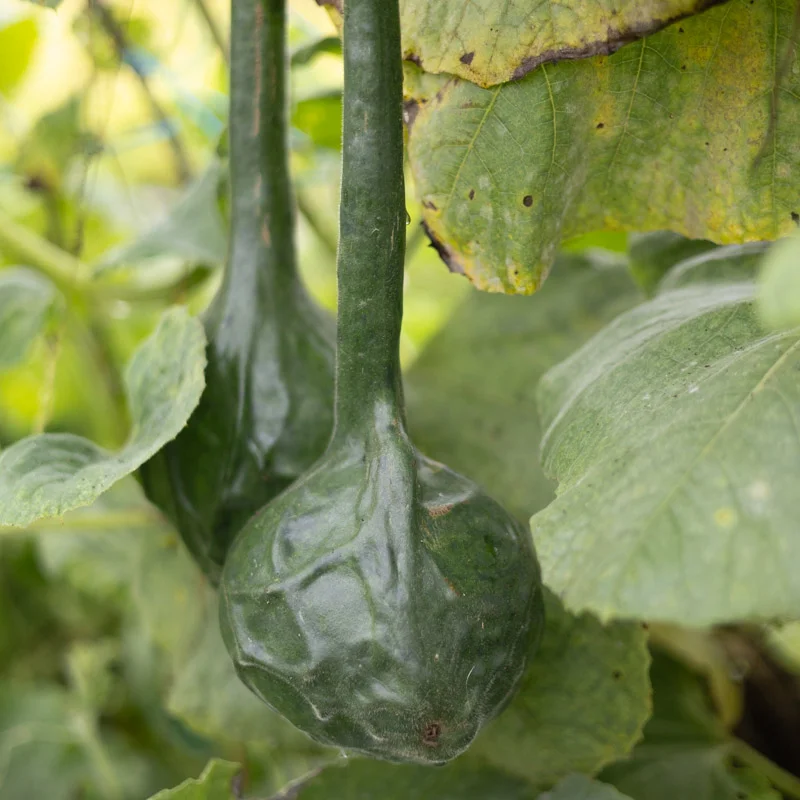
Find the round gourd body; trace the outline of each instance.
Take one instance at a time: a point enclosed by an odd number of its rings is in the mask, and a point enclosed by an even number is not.
[[[500,712],[514,693],[544,623],[540,575],[528,531],[472,482],[415,452],[402,431],[376,432],[365,446],[358,441],[333,446],[311,471],[253,518],[237,537],[229,553],[221,583],[221,619],[223,635],[241,678],[259,697],[317,741],[391,760],[441,764],[465,750],[484,723]]]

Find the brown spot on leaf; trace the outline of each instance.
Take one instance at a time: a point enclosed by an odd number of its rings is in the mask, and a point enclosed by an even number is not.
[[[423,206],[428,209],[434,211],[438,210],[438,207],[432,201],[426,200],[424,201],[423,202]]]
[[[527,207],[531,207],[533,204],[533,197],[530,195],[526,195],[523,199],[523,204]]]
[[[800,224],[800,213],[796,212],[797,211],[792,211],[791,213],[791,217],[792,221],[796,224]]]
[[[404,100],[403,107],[403,116],[406,126],[410,129],[415,121],[420,109],[420,103],[416,100],[412,99]]]
[[[458,261],[455,252],[446,244],[436,236],[426,222],[423,220],[421,224],[430,241],[430,245],[434,248],[450,271],[457,274],[466,275],[465,271],[462,265]]]
[[[470,200],[473,200],[475,196],[475,190],[473,189],[471,189],[468,196]]]
[[[599,122],[596,126],[596,130],[597,128],[599,130],[604,129],[605,125],[603,122]]]
[[[411,52],[404,54],[403,59],[414,64],[421,68],[422,66],[422,59],[418,54]]]
[[[465,53],[460,57],[460,61],[462,64],[469,65],[471,64],[474,58],[475,53],[474,52]]]
[[[343,4],[342,0],[317,0],[317,4],[323,7],[332,7],[341,14],[343,14]]]
[[[443,516],[449,513],[454,508],[453,504],[444,504],[440,506],[429,507],[428,511],[431,517],[435,518]]]

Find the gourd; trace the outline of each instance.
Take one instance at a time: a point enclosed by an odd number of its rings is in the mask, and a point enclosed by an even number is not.
[[[220,586],[220,617],[224,640],[241,679],[257,696],[319,742],[395,761],[442,763],[467,748],[483,724],[497,714],[512,697],[543,626],[543,602],[539,570],[528,531],[468,479],[418,453],[406,434],[399,359],[406,216],[403,185],[402,86],[398,0],[346,0],[344,7],[344,131],[338,267],[339,299],[334,433],[325,454],[298,481],[253,517],[237,536],[227,557]]]
[[[231,538],[262,505],[285,488],[320,456],[329,440],[333,422],[334,323],[310,300],[297,274],[293,236],[294,216],[287,156],[284,26],[283,2],[232,2],[232,26],[230,143],[232,231],[230,253],[223,282],[204,320],[208,338],[206,388],[197,408],[183,432],[143,468],[141,475],[146,494],[172,519],[190,551],[211,580],[216,584]]]

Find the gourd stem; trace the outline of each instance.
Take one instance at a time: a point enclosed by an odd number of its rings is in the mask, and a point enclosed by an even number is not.
[[[403,167],[402,72],[398,0],[344,0],[344,35],[343,165],[339,222],[340,230],[337,266],[339,293],[336,387],[336,432],[350,432],[364,424],[374,425],[373,413],[377,403],[389,407],[392,419],[402,420],[402,389],[399,360],[406,216]]]
[[[246,308],[263,308],[277,301],[279,296],[297,287],[294,239],[294,210],[287,151],[287,95],[286,90],[287,56],[285,44],[286,18],[285,0],[231,0],[231,54],[230,141],[232,232],[228,265],[218,300],[228,314],[238,315]]]

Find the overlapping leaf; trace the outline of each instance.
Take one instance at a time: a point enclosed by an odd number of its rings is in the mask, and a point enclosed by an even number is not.
[[[614,55],[542,66],[522,80],[486,90],[464,80],[427,77],[423,82],[410,69],[407,89],[418,103],[407,113],[411,128],[408,151],[426,221],[437,246],[453,270],[464,272],[480,289],[529,294],[541,284],[562,238],[597,229],[634,230],[672,230],[689,237],[725,243],[775,238],[794,229],[800,180],[800,102],[800,72],[797,48],[787,50],[795,17],[794,3],[734,0],[625,47]]]
[[[196,406],[204,385],[205,339],[201,323],[190,317],[182,307],[165,312],[156,330],[135,353],[126,370],[125,383],[133,426],[129,440],[120,452],[112,453],[81,437],[65,433],[45,434],[20,440],[0,454],[0,525],[25,526],[38,518],[57,516],[77,507],[88,505],[120,479],[131,473],[179,432]]]
[[[236,789],[235,783],[238,776],[241,772],[241,765],[232,762],[215,759],[208,763],[202,774],[196,779],[188,779],[175,788],[163,790],[152,796],[151,800],[236,800],[240,796]]]
[[[773,328],[780,329],[795,327],[800,325],[800,232],[778,243],[770,252],[765,260],[760,280],[759,302],[760,312],[765,324]]]
[[[544,426],[543,451],[545,471],[560,482],[558,498],[530,521],[546,581],[572,609],[591,609],[602,617],[636,617],[698,625],[742,619],[796,617],[800,612],[800,586],[792,567],[799,557],[796,479],[800,467],[800,330],[768,334],[761,327],[754,309],[755,283],[749,280],[710,283],[704,278],[710,270],[752,276],[753,248],[732,248],[695,258],[666,277],[656,298],[624,314],[543,379],[539,395]]]

